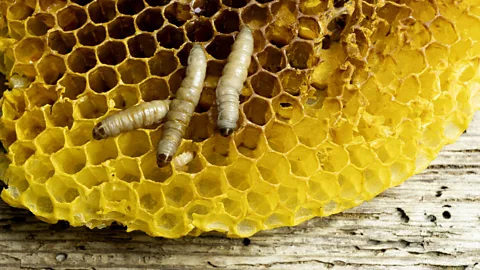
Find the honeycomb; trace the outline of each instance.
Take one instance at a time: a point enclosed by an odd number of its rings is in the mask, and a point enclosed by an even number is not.
[[[173,238],[216,230],[230,237],[247,237],[261,230],[295,225],[317,216],[328,216],[358,205],[426,168],[443,146],[456,140],[466,128],[480,104],[480,1],[426,0],[302,0],[205,0],[183,1],[155,0],[2,0],[0,4],[0,70],[8,79],[18,75],[27,78],[32,83],[5,91],[1,102],[0,139],[8,154],[0,156],[0,175],[8,187],[1,192],[2,199],[12,206],[26,208],[46,222],[68,221],[72,226],[105,227],[115,222],[125,225],[128,231],[140,230],[150,235]],[[156,167],[156,147],[161,135],[161,124],[100,141],[93,140],[91,132],[94,125],[109,115],[143,102],[174,97],[184,76],[187,56],[194,43],[202,43],[208,55],[208,72],[201,98],[178,153],[193,152],[195,158],[182,169]],[[239,129],[229,138],[221,137],[216,127],[215,88],[237,32],[245,24],[254,30],[255,50],[241,99]]]

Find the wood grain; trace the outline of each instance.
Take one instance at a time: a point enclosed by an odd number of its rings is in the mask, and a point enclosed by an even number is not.
[[[101,230],[89,230],[85,228],[70,228],[64,223],[50,225],[39,221],[26,211],[12,208],[0,202],[0,269],[211,269],[330,269],[480,269],[480,113],[478,113],[470,127],[457,143],[447,146],[425,172],[410,179],[401,186],[390,189],[371,201],[349,211],[327,218],[317,218],[295,227],[262,232],[249,239],[228,239],[218,235],[211,234],[196,238],[185,238],[173,240],[151,238],[139,232],[125,233],[120,226]]]

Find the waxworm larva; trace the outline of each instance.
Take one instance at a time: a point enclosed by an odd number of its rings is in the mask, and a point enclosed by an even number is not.
[[[194,159],[194,153],[190,151],[187,151],[173,158],[172,163],[175,169],[180,170]]]
[[[9,89],[22,88],[26,88],[31,84],[31,80],[28,78],[24,76],[17,74],[15,74],[11,76],[8,81],[8,85]]]
[[[92,131],[93,138],[97,140],[119,135],[121,133],[144,127],[147,127],[162,120],[166,115],[169,109],[170,100],[153,100],[155,101],[145,102],[140,104],[126,109],[120,112],[106,118],[97,124]]]
[[[219,128],[221,135],[226,137],[232,134],[237,127],[237,122],[239,118],[239,98],[245,81],[246,81],[254,47],[254,41],[252,32],[250,28],[245,25],[238,34],[234,43],[226,65],[223,70],[222,75],[219,80],[216,90],[216,101],[218,108],[218,114],[217,125]]]
[[[163,126],[162,135],[157,150],[157,163],[159,167],[165,167],[170,163],[178,148],[182,140],[201,95],[206,74],[207,63],[205,53],[201,45],[194,45],[190,52],[188,59],[188,65],[186,71],[186,76],[176,93],[176,97],[172,102],[166,117],[167,119]]]

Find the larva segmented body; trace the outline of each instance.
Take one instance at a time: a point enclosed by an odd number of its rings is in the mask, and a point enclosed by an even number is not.
[[[207,63],[205,54],[203,48],[199,45],[194,45],[190,52],[186,74],[186,76],[177,92],[174,100],[172,101],[169,112],[167,114],[167,120],[163,126],[163,132],[157,150],[157,163],[159,167],[165,167],[170,163],[178,148],[182,140],[191,118],[198,103],[201,95],[206,74]]]
[[[9,89],[23,88],[27,88],[31,83],[30,79],[21,75],[15,74],[11,76],[8,81],[8,85]]]
[[[237,122],[239,118],[239,98],[245,81],[248,75],[248,68],[249,68],[254,47],[254,41],[252,32],[250,28],[245,25],[237,36],[233,46],[226,65],[223,70],[222,75],[219,80],[216,90],[216,101],[218,108],[218,114],[217,125],[219,128],[221,135],[226,137],[232,134],[237,127]]]
[[[173,158],[172,163],[175,169],[180,170],[185,166],[192,161],[194,157],[194,153],[190,151],[186,152],[185,152]]]
[[[121,133],[144,127],[147,127],[162,120],[166,116],[169,109],[170,100],[153,100],[155,101],[145,102],[129,108],[106,118],[97,124],[92,131],[93,138],[97,140],[119,135]]]

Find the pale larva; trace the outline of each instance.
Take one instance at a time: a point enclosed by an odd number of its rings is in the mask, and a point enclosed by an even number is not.
[[[216,90],[216,101],[218,109],[218,114],[217,125],[222,136],[230,136],[237,127],[237,123],[239,116],[239,98],[245,81],[248,75],[248,70],[253,52],[254,46],[254,41],[252,31],[245,25],[237,36],[228,59],[218,83]]]
[[[157,150],[157,163],[159,167],[165,167],[170,163],[178,148],[183,138],[184,134],[200,98],[206,74],[207,63],[205,54],[203,48],[199,45],[194,45],[190,52],[188,59],[188,65],[186,71],[186,76],[176,93],[176,97],[172,102],[169,111],[166,116],[167,120],[164,124],[161,138]]]
[[[175,169],[180,170],[184,169],[184,167],[194,159],[194,153],[190,151],[187,151],[173,158],[172,163]]]
[[[120,112],[106,118],[97,124],[92,131],[93,138],[98,140],[118,135],[121,133],[144,127],[147,127],[162,120],[166,115],[169,109],[170,100],[153,100],[155,101],[145,102],[140,104],[126,109]]]
[[[9,89],[23,88],[27,88],[31,83],[31,80],[28,78],[24,76],[17,74],[15,74],[11,76],[8,81],[8,85]]]

